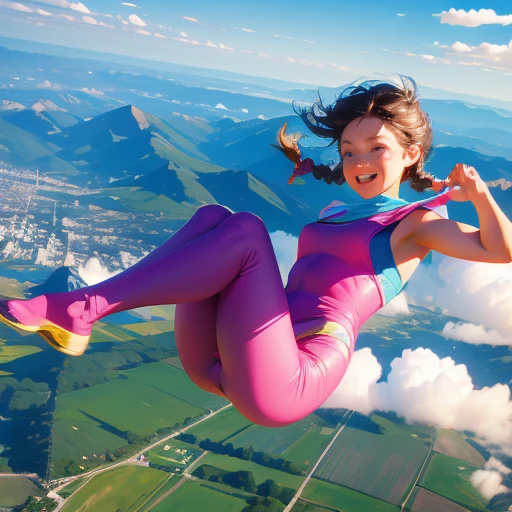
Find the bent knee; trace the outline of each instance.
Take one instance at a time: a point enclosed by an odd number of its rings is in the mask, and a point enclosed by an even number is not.
[[[233,215],[235,213],[227,207],[219,204],[205,204],[198,208],[195,214],[199,219],[209,222],[218,223]]]
[[[231,217],[230,222],[238,225],[243,228],[246,233],[252,238],[261,238],[262,234],[265,238],[269,238],[268,231],[262,219],[258,216],[250,212],[243,211],[245,212],[237,212]]]

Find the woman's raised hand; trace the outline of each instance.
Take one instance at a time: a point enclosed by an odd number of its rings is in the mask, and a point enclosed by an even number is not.
[[[449,176],[444,180],[434,180],[432,187],[434,191],[438,192],[447,186],[453,189],[450,193],[450,199],[461,202],[475,199],[479,195],[487,190],[487,185],[481,178],[475,168],[461,163],[457,163],[452,170]]]

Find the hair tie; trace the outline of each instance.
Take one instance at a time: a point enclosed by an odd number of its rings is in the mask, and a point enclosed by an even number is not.
[[[293,184],[296,177],[305,175],[312,172],[314,167],[314,163],[311,158],[307,158],[304,160],[300,160],[296,164],[292,174],[288,180],[288,184]]]

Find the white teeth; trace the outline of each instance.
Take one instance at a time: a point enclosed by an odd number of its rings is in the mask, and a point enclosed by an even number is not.
[[[367,174],[363,175],[357,176],[357,180],[360,182],[364,182],[371,181],[375,176],[376,178],[376,174]]]

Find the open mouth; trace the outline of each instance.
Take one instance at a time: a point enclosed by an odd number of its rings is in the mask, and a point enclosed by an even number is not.
[[[366,174],[364,175],[356,176],[356,181],[359,183],[367,183],[372,181],[376,178],[377,174]]]

